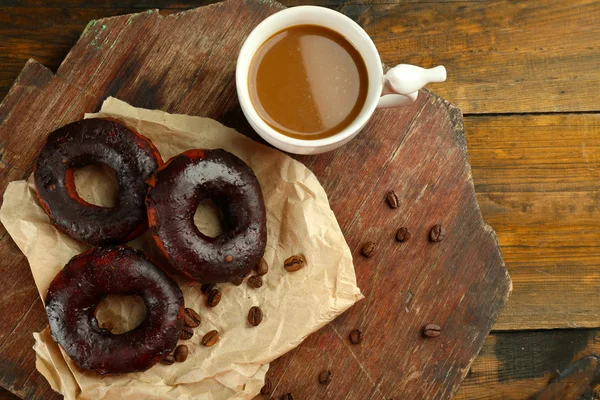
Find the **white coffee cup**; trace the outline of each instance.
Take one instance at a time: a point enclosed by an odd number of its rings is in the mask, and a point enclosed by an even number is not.
[[[416,100],[419,89],[429,82],[443,82],[446,78],[446,69],[442,66],[428,69],[402,64],[391,69],[384,75],[379,54],[372,40],[358,24],[341,13],[323,7],[311,6],[299,6],[280,11],[263,20],[250,34],[242,46],[236,65],[236,81],[238,97],[243,113],[254,130],[265,140],[272,145],[287,152],[299,154],[317,154],[333,150],[348,142],[361,131],[373,114],[376,108],[386,108],[411,104]],[[358,50],[366,64],[368,76],[368,89],[366,101],[360,113],[352,123],[340,132],[332,136],[316,140],[291,138],[270,127],[258,114],[251,101],[249,91],[249,68],[254,55],[263,43],[276,33],[292,26],[309,24],[323,26],[341,34]]]

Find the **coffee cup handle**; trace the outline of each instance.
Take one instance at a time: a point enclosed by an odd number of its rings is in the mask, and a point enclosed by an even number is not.
[[[389,108],[413,104],[418,96],[418,91],[427,84],[433,82],[445,82],[447,75],[446,70],[444,66],[438,66],[433,68],[427,69],[412,65],[404,64],[400,64],[388,70],[384,77],[384,83],[381,96],[377,106],[379,108]]]

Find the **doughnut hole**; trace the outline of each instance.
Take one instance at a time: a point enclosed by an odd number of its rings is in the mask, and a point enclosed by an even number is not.
[[[219,236],[224,231],[223,222],[223,215],[216,203],[209,199],[205,199],[201,202],[200,202],[194,215],[194,222],[199,231],[203,234],[212,238]]]
[[[115,171],[107,165],[99,163],[100,164],[91,164],[81,168],[74,169],[73,174],[76,191],[80,198],[90,204],[102,207],[111,208],[116,207],[118,200],[118,183],[116,177]]]
[[[142,323],[146,317],[147,310],[144,302],[141,297],[134,295],[107,295],[100,303],[96,309],[95,314],[99,327],[107,329],[113,334],[122,334],[134,329]]]

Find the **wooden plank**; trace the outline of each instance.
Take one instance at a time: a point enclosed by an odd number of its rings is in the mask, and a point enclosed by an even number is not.
[[[0,104],[0,126],[20,101],[26,101],[33,96],[37,96],[40,90],[47,85],[52,76],[51,72],[36,62],[31,60],[26,65],[10,92]],[[13,165],[6,155],[7,140],[0,140],[0,193],[3,193],[10,181],[22,179],[26,176],[26,172]],[[6,230],[4,226],[0,224],[0,239],[6,234]],[[0,198],[0,205],[2,201]]]
[[[10,357],[4,357],[0,362],[0,369],[2,373],[0,377],[0,385],[6,387],[13,393],[23,398],[38,398],[46,400],[52,400],[62,398],[57,393],[53,392],[45,378],[35,369],[35,360],[36,356],[32,349],[34,342],[31,329],[38,331],[44,329],[47,325],[47,319],[44,314],[42,304],[39,297],[26,312],[21,322],[4,341],[0,347],[1,354],[10,354]]]
[[[69,9],[82,8],[127,8],[140,10],[144,10],[153,8],[170,9],[175,9],[179,10],[192,8],[214,3],[214,1],[199,0],[124,0],[120,1],[112,0],[52,0],[48,1],[44,0],[5,0],[1,3],[3,7],[7,7],[47,8],[65,8]]]
[[[52,72],[42,65],[31,59],[27,61],[27,62],[21,73],[13,85],[9,95],[5,96],[0,105],[0,125],[4,121],[8,114],[22,97],[28,95],[32,92],[41,89],[49,82],[53,75]]]
[[[0,99],[4,97],[28,59],[33,58],[50,69],[55,71],[70,49],[75,43],[90,20],[113,15],[128,13],[134,10],[119,8],[84,8],[80,9],[48,8],[37,9],[33,13],[32,8],[24,7],[0,7],[0,62]]]
[[[470,158],[478,200],[485,220],[495,229],[514,284],[514,292],[494,328],[503,330],[580,327],[600,327],[600,316],[596,302],[590,300],[600,297],[600,233],[597,228],[600,211],[598,196],[600,189],[600,114],[559,114],[552,115],[468,117],[465,121]]]
[[[546,388],[538,394],[536,400],[553,400],[558,398],[564,400],[579,400],[583,397],[588,397],[592,399],[596,399],[600,398],[600,358],[592,354],[577,361],[564,371],[553,378]]]
[[[489,336],[458,392],[454,400],[521,400],[534,395],[545,389],[547,384],[557,375],[557,371],[562,372],[579,359],[586,356],[600,353],[600,330],[575,330],[497,333]],[[343,390],[348,381],[354,378],[354,374],[346,370],[347,373],[334,375],[334,380],[337,390]],[[296,350],[285,356],[285,361],[291,362],[298,351],[317,353],[317,349],[308,345]],[[0,387],[0,400],[17,400],[18,398]],[[320,385],[314,387],[316,396],[326,393],[326,388]],[[275,392],[280,392],[282,388],[275,387]],[[285,364],[279,367],[285,368]]]
[[[399,394],[419,393],[423,398],[449,399],[456,390],[503,305],[510,287],[493,232],[482,224],[471,178],[460,111],[429,92],[424,90],[413,107],[379,112],[361,137],[336,152],[306,160],[329,190],[334,211],[338,214],[356,258],[359,283],[369,298],[337,320],[322,335],[329,335],[336,351],[319,351],[319,359],[299,349],[294,360],[275,381],[283,388],[292,386],[300,398],[309,398],[311,388],[304,381],[303,366],[318,367],[328,358],[357,372],[346,381],[348,392],[362,398],[378,393]],[[249,127],[240,116],[233,80],[235,60],[243,39],[257,23],[281,7],[275,3],[230,1],[176,15],[163,16],[154,12],[97,21],[91,24],[58,70],[57,74],[37,97],[16,104],[0,128],[0,137],[6,140],[6,159],[23,171],[30,171],[35,152],[22,146],[25,141],[33,149],[39,148],[41,138],[56,126],[80,118],[83,111],[94,109],[102,99],[111,93],[135,105],[213,117],[249,133]],[[442,221],[453,234],[445,242],[434,247],[427,240],[427,232],[431,225]],[[416,237],[403,252],[392,237],[399,224],[410,223]],[[382,243],[377,258],[371,260],[361,259],[358,254],[361,243],[371,236]],[[421,334],[422,325],[432,320],[444,326],[443,340],[426,341]],[[348,348],[347,333],[357,327],[363,329],[367,338],[364,346]],[[22,371],[29,372],[33,366],[13,362],[22,358],[19,347],[11,342],[5,357]],[[394,187],[401,197],[402,208],[393,212],[383,201],[384,193]],[[20,380],[21,374],[11,372],[2,384],[34,390]],[[21,320],[19,330],[36,329],[34,315],[37,308],[31,305],[31,323]],[[407,381],[397,379],[398,374],[408,374],[415,367],[421,374]],[[26,132],[31,138],[19,141],[10,134],[17,131]],[[384,366],[378,362],[376,356],[381,353],[392,354]],[[390,291],[381,283],[382,278],[401,290]],[[339,398],[347,393],[330,391],[329,398]],[[360,163],[363,173],[357,176],[353,168]],[[428,300],[433,293],[438,293],[439,301]],[[390,318],[389,310],[395,310],[397,318]],[[377,336],[378,332],[387,332],[385,338]],[[417,346],[422,352],[410,353]],[[373,226],[387,228],[374,231]]]
[[[576,114],[472,117],[466,119],[465,125],[468,136],[469,156],[474,172],[474,178],[477,193],[514,192],[579,192],[598,191],[600,172],[597,168],[600,162],[600,114],[585,114]]]
[[[600,34],[600,3],[593,0],[553,1],[513,1],[503,0],[493,2],[380,5],[348,5],[340,8],[365,28],[374,41],[381,54],[382,61],[389,65],[401,62],[427,66],[443,64],[448,68],[448,81],[442,84],[431,85],[431,89],[461,108],[464,113],[489,113],[595,111],[599,109],[600,74],[596,71],[600,61],[597,45]]]
[[[0,241],[0,252],[4,260],[0,267],[0,273],[6,283],[0,295],[0,313],[3,317],[3,326],[10,329],[0,329],[0,372],[0,386],[6,387],[12,392],[24,398],[34,397],[47,399],[56,398],[48,384],[35,369],[35,354],[32,350],[33,342],[32,333],[44,329],[47,325],[47,320],[34,282],[26,260],[23,255],[7,234]]]
[[[582,358],[600,354],[600,329],[588,330],[561,330],[549,331],[496,333],[489,336],[457,394],[455,400],[513,400],[534,399],[535,395],[545,390],[551,380]],[[560,396],[560,400],[577,400],[580,396],[572,397]],[[598,375],[596,382],[587,382],[587,386],[598,385],[600,381]],[[588,400],[592,397],[580,397]]]
[[[533,396],[546,388],[548,383],[560,372],[564,371],[579,359],[586,356],[600,353],[600,330],[574,330],[498,333],[489,336],[458,392],[455,400],[520,400]],[[336,390],[343,390],[349,381],[355,377],[351,370],[341,375],[334,375]],[[297,351],[316,353],[317,349],[309,345],[299,349],[293,350],[285,359],[288,363],[293,360]],[[0,400],[18,400],[16,396],[0,387]],[[314,395],[318,396],[326,393],[326,387],[320,385],[315,387]],[[283,388],[275,387],[276,393]],[[287,367],[282,364],[281,368]]]
[[[431,2],[384,4],[345,3],[340,10],[360,23],[374,39],[384,62],[390,65],[401,62],[425,65],[445,64],[449,72],[448,82],[431,86],[434,91],[456,104],[466,113],[585,111],[598,111],[598,94],[595,90],[600,84],[597,66],[600,62],[600,53],[595,49],[600,32],[600,3],[589,0],[539,2],[532,0],[517,3],[503,0],[494,2]],[[34,57],[54,71],[89,20],[115,14],[138,11],[140,7],[155,7],[157,2],[127,2],[115,9],[117,2],[105,0],[99,8],[77,8],[39,7],[33,14],[30,7],[4,7],[0,13],[0,35],[4,37],[0,44],[0,98],[4,95],[27,59]],[[335,8],[340,6],[339,0],[315,0],[310,4],[325,4]],[[167,3],[168,7],[186,7],[189,3]],[[295,5],[294,0],[286,0],[284,5]]]
[[[111,0],[48,0],[3,0],[2,7],[22,7],[43,8],[47,7],[62,8],[116,8],[114,7],[137,9],[146,9],[157,8],[171,10],[183,10],[215,3],[215,0],[125,0],[121,1]],[[384,3],[430,3],[432,4],[444,2],[465,2],[484,1],[486,0],[370,0],[362,3],[375,3],[379,4]],[[319,0],[310,3],[312,4],[327,5],[340,5],[340,0]],[[294,3],[289,3],[289,5],[306,4],[306,2],[297,1]]]
[[[456,134],[448,134],[448,121],[442,122],[436,117],[440,99],[429,96],[409,129],[390,129],[401,110],[390,110],[380,113],[368,126],[368,144],[359,140],[349,143],[344,151],[333,152],[346,157],[344,170],[361,162],[366,172],[375,158],[361,151],[367,147],[378,149],[377,131],[388,140],[399,142],[387,162],[379,157],[379,178],[374,173],[366,186],[371,192],[359,209],[353,209],[354,217],[346,229],[345,236],[353,252],[358,283],[367,298],[339,317],[326,329],[315,334],[295,353],[273,362],[271,379],[278,387],[277,396],[289,391],[301,398],[310,398],[319,390],[315,398],[338,398],[342,392],[349,398],[405,398],[440,399],[452,397],[458,383],[441,386],[436,383],[445,374],[464,376],[472,360],[459,356],[478,348],[484,337],[470,328],[491,322],[487,302],[497,302],[507,288],[501,278],[486,266],[493,241],[480,241],[479,235],[487,236],[485,232],[471,232],[465,227],[474,225],[479,218],[468,176],[470,172],[459,167],[466,161],[465,144],[460,125],[453,125]],[[299,377],[316,377],[319,371],[331,365],[335,375],[343,375],[340,383],[319,389]],[[453,234],[435,251],[427,240],[428,231],[434,223],[443,223]],[[352,173],[353,182],[342,182],[338,187],[339,195],[330,197],[345,199],[361,194],[362,178]],[[444,326],[444,336],[440,345],[423,339],[420,328],[432,321]],[[367,239],[378,243],[378,255],[371,260],[360,256],[360,247]],[[395,230],[401,226],[409,226],[415,238],[402,246],[394,240]],[[392,189],[399,193],[401,208],[393,212],[384,202],[385,193]],[[347,337],[350,331],[358,327],[366,334],[362,346],[349,346]],[[452,281],[453,290],[434,291],[430,286],[445,285]],[[338,209],[331,204],[344,225],[344,208]],[[346,347],[356,355],[353,359],[345,358]],[[322,180],[320,169],[315,169],[317,175]],[[483,298],[474,293],[487,293]],[[448,147],[447,140],[456,142]],[[472,274],[480,277],[471,281]],[[443,256],[448,262],[440,262]],[[411,379],[399,379],[400,375]]]

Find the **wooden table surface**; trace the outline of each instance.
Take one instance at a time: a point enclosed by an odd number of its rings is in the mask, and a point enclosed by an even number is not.
[[[526,399],[543,390],[558,371],[563,371],[582,357],[600,354],[600,113],[600,1],[525,1],[311,0],[310,4],[322,5],[342,11],[362,25],[373,38],[386,65],[404,62],[427,66],[444,63],[449,72],[448,81],[433,90],[461,108],[465,115],[465,129],[475,185],[484,218],[496,231],[514,286],[512,295],[458,393],[457,399]],[[210,3],[201,1],[137,0],[0,0],[0,100],[4,96],[28,58],[32,58],[55,70],[90,20],[157,7],[168,13]],[[283,0],[286,6],[309,4],[306,0]],[[9,392],[0,390],[0,399],[16,399]],[[9,304],[11,299],[0,296],[0,303]],[[0,338],[0,345],[9,338]]]

